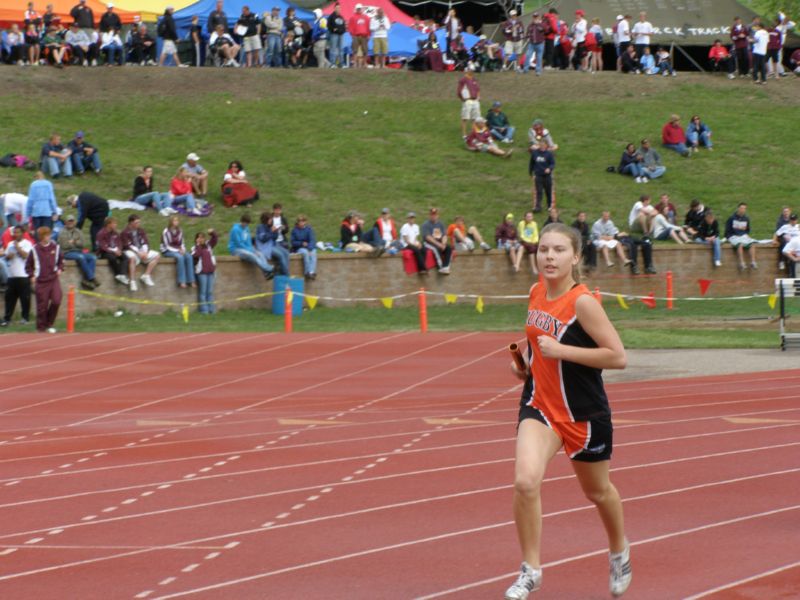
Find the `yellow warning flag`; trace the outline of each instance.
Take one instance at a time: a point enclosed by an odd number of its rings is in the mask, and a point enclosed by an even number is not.
[[[395,300],[391,297],[385,297],[380,299],[383,305],[386,309],[391,309],[393,305],[393,300]]]
[[[313,296],[307,295],[305,296],[307,304],[310,310],[313,310],[317,304],[319,297],[317,296]]]
[[[183,305],[182,308],[182,316],[185,324],[189,322],[189,308],[187,305]]]
[[[444,297],[447,304],[455,304],[457,300],[458,296],[455,294],[445,294]]]
[[[484,302],[482,296],[478,296],[475,307],[476,309],[479,313],[483,313],[484,307]]]
[[[770,294],[767,299],[770,309],[774,309],[776,304],[777,297],[776,294]]]
[[[621,294],[617,294],[617,300],[622,309],[628,310],[629,308],[622,295]]]

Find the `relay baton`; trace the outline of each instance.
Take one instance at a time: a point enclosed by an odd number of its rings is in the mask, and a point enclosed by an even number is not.
[[[511,354],[514,361],[516,367],[520,372],[525,373],[527,372],[528,368],[523,358],[521,351],[516,343],[509,344],[509,350]]]

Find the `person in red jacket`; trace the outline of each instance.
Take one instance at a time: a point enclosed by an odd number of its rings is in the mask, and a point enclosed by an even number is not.
[[[555,39],[557,35],[557,26],[558,24],[557,9],[551,7],[544,15],[544,19],[548,24],[548,31],[545,35],[545,39],[544,60],[545,68],[550,69],[556,67],[554,55],[554,49]]]
[[[361,4],[355,4],[355,12],[348,21],[347,29],[352,38],[352,53],[355,58],[355,68],[365,68],[368,55],[368,42],[370,35],[370,24],[371,20],[369,16],[363,12],[363,8]]]
[[[196,207],[196,202],[193,192],[191,176],[188,170],[183,167],[180,167],[175,177],[172,179],[170,187],[170,202],[173,207],[181,204],[185,205],[189,215],[195,216],[202,213]]]
[[[684,130],[680,123],[680,118],[677,114],[673,114],[667,123],[662,127],[662,144],[667,148],[675,151],[685,157],[689,157],[690,153],[686,143],[686,139]]]
[[[57,333],[53,326],[61,303],[62,293],[59,277],[63,271],[63,255],[58,244],[51,241],[51,231],[49,227],[44,226],[37,229],[38,242],[27,256],[26,267],[26,272],[34,289],[36,300],[36,320],[37,332]]]
[[[713,46],[709,49],[709,60],[713,69],[725,70],[728,74],[728,79],[735,79],[735,63],[734,59],[722,43],[720,39],[716,39]]]

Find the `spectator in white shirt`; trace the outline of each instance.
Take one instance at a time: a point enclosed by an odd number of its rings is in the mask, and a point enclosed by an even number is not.
[[[225,32],[224,26],[219,24],[209,38],[209,47],[219,58],[222,62],[222,66],[229,67],[238,67],[239,65],[236,59],[241,48],[228,33]]]
[[[650,45],[650,37],[653,32],[652,24],[648,21],[646,12],[641,12],[639,20],[633,27],[632,32],[634,36],[634,43],[636,50],[637,58],[641,59],[645,47]]]
[[[102,52],[106,53],[106,66],[112,66],[117,62],[121,67],[124,63],[124,50],[122,42],[117,30],[111,28],[109,31],[102,33],[100,48]]]
[[[371,19],[370,28],[373,40],[373,52],[376,68],[385,68],[387,55],[389,50],[388,43],[388,35],[391,25],[390,20],[385,16],[382,8],[378,8],[375,17]]]
[[[416,260],[419,274],[427,274],[426,259],[426,251],[420,240],[420,229],[416,222],[416,216],[414,212],[407,213],[407,222],[400,228],[400,241],[404,250],[408,250],[413,253]]]
[[[750,39],[752,45],[752,67],[753,81],[757,84],[766,85],[766,58],[769,39],[769,33],[765,30],[759,22],[752,25],[752,35]]]
[[[0,326],[7,327],[11,321],[18,299],[21,305],[22,318],[20,322],[24,325],[28,323],[30,316],[31,284],[25,267],[28,256],[34,246],[29,240],[25,239],[25,233],[22,226],[18,225],[13,228],[13,238],[5,250],[5,259],[8,269],[8,280],[5,295],[5,307],[4,318],[0,322]]]
[[[617,52],[617,71],[621,71],[622,67],[622,56],[626,53],[631,41],[630,32],[629,15],[618,15],[614,31],[614,39]]]

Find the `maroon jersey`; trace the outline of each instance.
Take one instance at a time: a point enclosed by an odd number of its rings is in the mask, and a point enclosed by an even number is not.
[[[51,241],[46,245],[36,244],[28,256],[26,263],[26,271],[29,277],[35,278],[37,283],[47,283],[58,279],[59,272],[63,270],[63,255],[58,245]]]

